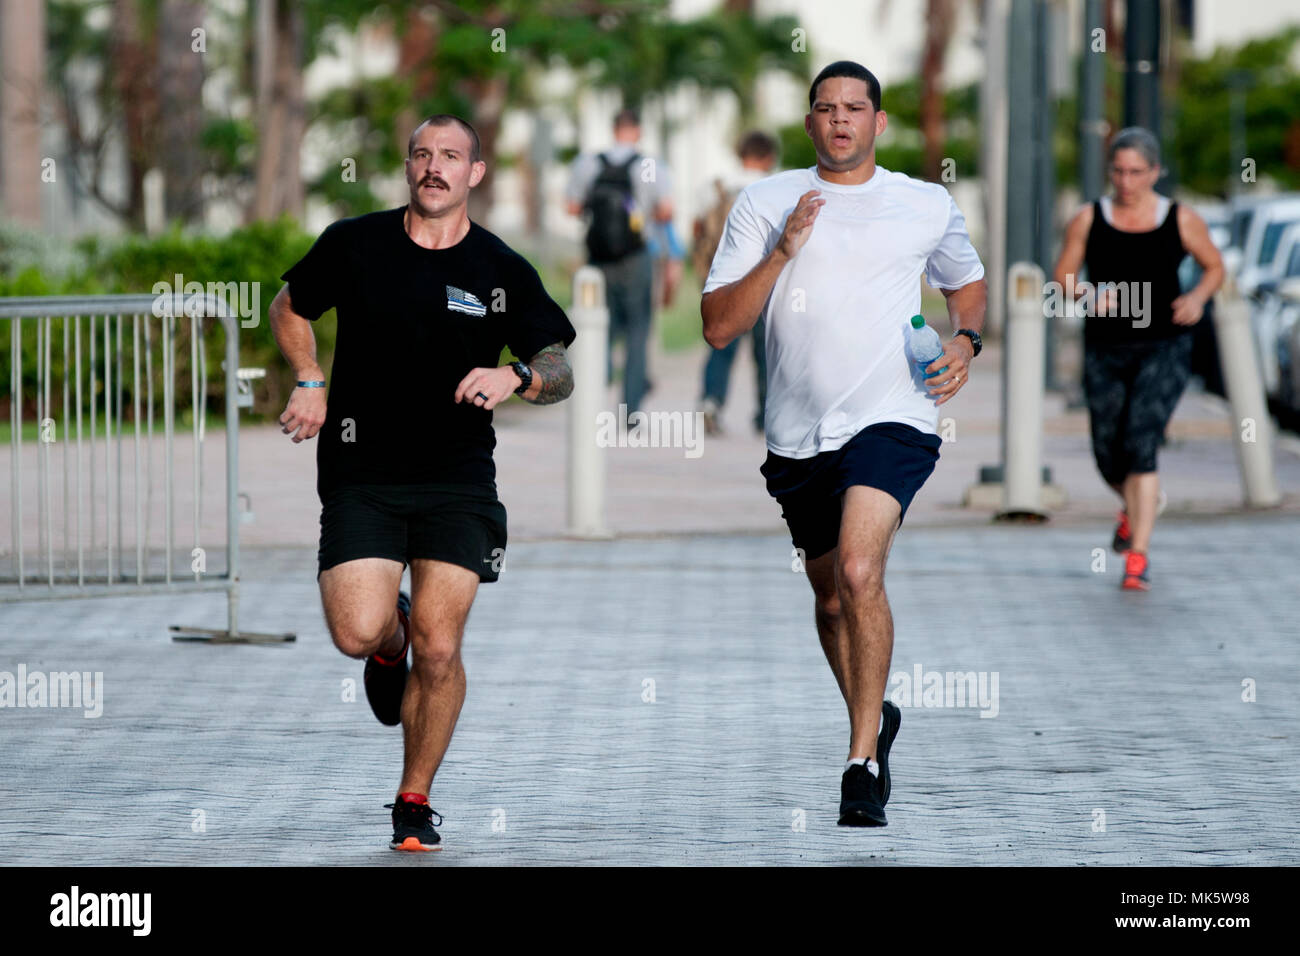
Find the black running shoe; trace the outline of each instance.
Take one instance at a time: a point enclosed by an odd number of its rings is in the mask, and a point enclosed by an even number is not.
[[[388,726],[400,725],[402,703],[408,672],[407,655],[410,645],[410,629],[409,625],[410,599],[406,593],[399,591],[397,607],[405,635],[405,643],[400,660],[395,662],[383,661],[372,655],[366,659],[363,679],[367,698],[373,712],[379,721]]]
[[[440,851],[440,836],[431,820],[435,816],[439,817],[436,826],[442,825],[444,818],[427,804],[421,804],[399,799],[395,804],[384,805],[392,810],[392,819],[394,832],[390,847],[395,850],[414,851]]]
[[[865,764],[854,764],[847,768],[842,777],[839,825],[865,827],[886,826],[887,822],[881,797],[881,781],[868,770]]]
[[[901,711],[895,704],[886,700],[882,704],[883,727],[878,737],[877,746],[877,760],[880,772],[881,806],[886,805],[890,796],[891,782],[888,766],[888,753],[901,725]]]

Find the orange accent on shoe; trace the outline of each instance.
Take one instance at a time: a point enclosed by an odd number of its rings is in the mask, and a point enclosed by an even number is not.
[[[1123,539],[1131,539],[1131,530],[1127,513],[1125,511],[1121,511],[1118,516],[1118,525],[1115,535]]]
[[[406,838],[399,846],[393,847],[394,850],[407,851],[416,851],[431,852],[440,850],[441,846],[426,846],[420,843],[417,837],[412,836]]]

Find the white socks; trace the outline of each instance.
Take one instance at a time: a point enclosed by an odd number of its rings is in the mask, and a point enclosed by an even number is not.
[[[850,766],[859,765],[866,765],[867,769],[871,772],[873,776],[879,777],[879,766],[876,761],[866,758],[854,758],[846,761],[844,770],[846,773]],[[883,712],[881,712],[878,728],[878,736],[883,730]]]
[[[879,764],[874,760],[866,758],[854,758],[846,761],[845,768],[846,773],[850,766],[859,765],[865,765],[870,773],[875,777],[879,777]]]

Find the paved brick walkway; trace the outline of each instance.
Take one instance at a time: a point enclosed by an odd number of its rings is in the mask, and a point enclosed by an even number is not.
[[[271,648],[172,645],[167,624],[218,625],[225,619],[218,594],[0,605],[0,671],[103,671],[103,716],[88,719],[75,709],[0,709],[0,864],[789,864],[1300,864],[1295,745],[1300,729],[1295,621],[1300,620],[1300,517],[1278,515],[1229,519],[1172,516],[1162,524],[1152,594],[1119,593],[1113,556],[1104,575],[1092,572],[1093,548],[1105,546],[1109,524],[903,529],[886,579],[899,633],[891,672],[974,672],[997,677],[996,718],[980,718],[980,707],[906,707],[895,751],[888,829],[856,832],[835,827],[839,772],[847,744],[847,720],[812,629],[811,594],[781,535],[700,535],[594,543],[559,541],[514,544],[501,582],[481,591],[466,637],[469,697],[432,801],[446,816],[444,853],[414,859],[387,851],[387,812],[400,768],[400,734],[375,722],[363,700],[343,702],[344,681],[360,683],[361,667],[332,650],[319,610],[311,549],[249,551],[243,617],[247,629],[298,631],[298,644]],[[1246,680],[1255,681],[1256,702],[1242,702]]]

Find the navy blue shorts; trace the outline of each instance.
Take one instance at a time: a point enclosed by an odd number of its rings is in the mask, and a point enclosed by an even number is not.
[[[795,546],[803,551],[805,559],[818,558],[838,545],[843,491],[856,484],[880,489],[895,498],[901,506],[900,523],[917,491],[932,473],[939,458],[940,437],[901,423],[885,422],[867,426],[841,448],[804,459],[792,459],[770,453],[760,470],[766,480],[768,492],[780,503]]]
[[[321,496],[321,535],[318,556],[318,579],[322,571],[351,560],[373,557],[386,558],[408,564],[413,559],[432,559],[461,566],[477,573],[481,583],[496,582],[503,567],[507,536],[506,512],[492,486],[436,484],[406,485],[352,484],[329,488]]]

